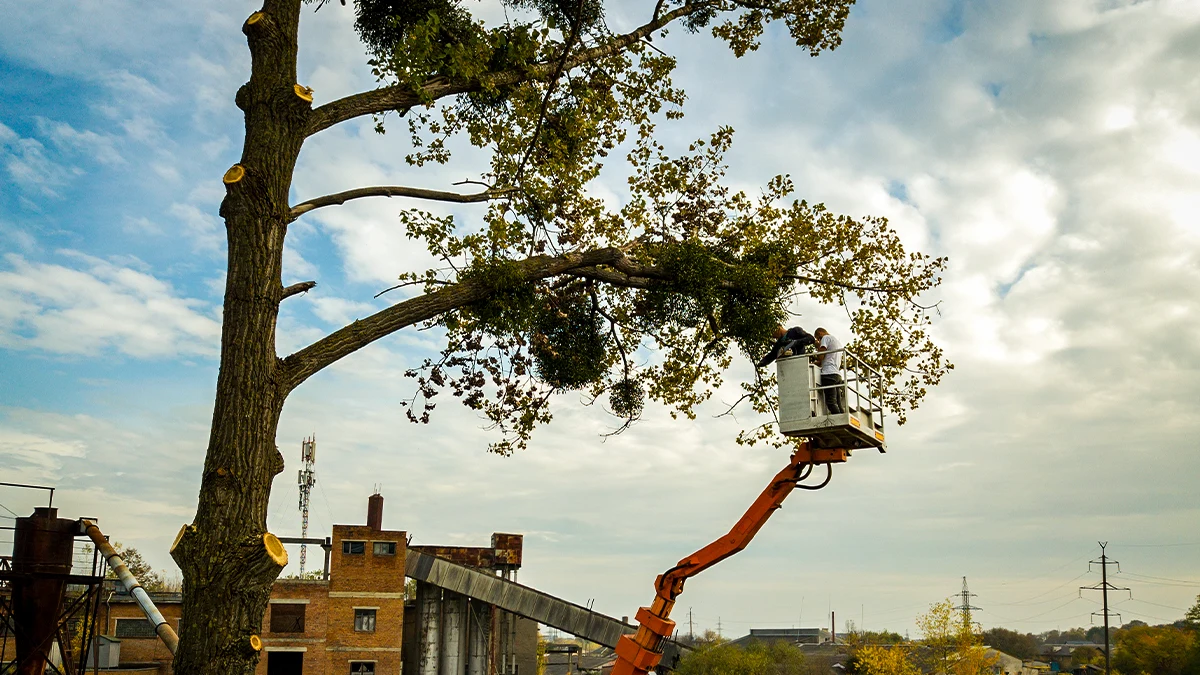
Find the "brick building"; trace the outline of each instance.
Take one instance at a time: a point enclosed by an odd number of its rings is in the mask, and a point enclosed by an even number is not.
[[[274,585],[262,633],[265,653],[256,671],[257,675],[323,675],[400,673],[404,618],[406,532],[382,529],[383,497],[376,494],[369,499],[367,526],[333,525],[329,579],[320,581],[281,579]]]
[[[367,526],[333,525],[329,572],[327,579],[278,579],[274,585],[261,632],[264,647],[256,675],[397,675],[404,673],[481,673],[485,675],[536,673],[537,624],[463,598],[462,607],[471,607],[476,621],[483,618],[498,629],[488,632],[489,644],[481,661],[478,649],[470,666],[465,661],[454,670],[445,670],[445,657],[431,655],[416,633],[429,634],[428,624],[415,616],[416,601],[424,600],[426,609],[433,607],[434,589],[424,589],[411,599],[406,622],[405,568],[407,541],[406,532],[382,529],[383,497],[375,494],[369,500]],[[156,663],[161,674],[171,674],[170,655],[130,596],[114,594],[100,612],[101,632],[120,639],[120,664]],[[479,568],[514,574],[521,561],[522,536],[495,534],[492,547],[419,547],[424,551]],[[180,594],[150,594],[167,621],[180,627]],[[439,620],[453,614],[458,598],[444,598],[438,593]],[[448,646],[438,642],[439,655]]]

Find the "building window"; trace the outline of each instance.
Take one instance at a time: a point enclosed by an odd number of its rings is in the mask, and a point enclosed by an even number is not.
[[[342,550],[343,554],[354,555],[363,555],[365,552],[365,541],[342,541]]]
[[[351,675],[375,675],[375,662],[371,661],[350,661],[350,671]]]
[[[374,632],[376,624],[376,609],[369,609],[355,608],[354,626],[356,631],[363,632]]]
[[[130,618],[128,619],[115,619],[115,626],[114,635],[118,638],[157,638],[157,634],[155,630],[155,626],[146,619],[142,618]]]
[[[390,555],[395,555],[396,551],[396,542],[373,542],[373,554],[377,556]]]
[[[270,631],[274,633],[303,633],[305,629],[305,611],[306,605],[302,604],[278,603],[271,603]]]

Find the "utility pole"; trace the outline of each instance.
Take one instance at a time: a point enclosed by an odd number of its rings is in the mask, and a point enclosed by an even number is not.
[[[1080,587],[1080,597],[1083,590],[1101,590],[1103,599],[1102,614],[1104,621],[1104,637],[1105,671],[1106,675],[1111,675],[1110,664],[1110,654],[1111,650],[1109,633],[1110,629],[1109,619],[1111,615],[1122,616],[1118,613],[1110,613],[1108,607],[1108,590],[1129,591],[1128,587],[1117,587],[1107,583],[1107,565],[1116,565],[1118,574],[1120,570],[1119,562],[1108,559],[1105,550],[1107,542],[1099,542],[1102,554],[1099,561],[1095,560],[1089,562],[1089,571],[1092,564],[1100,564],[1102,575],[1102,583],[1096,586]],[[1092,616],[1098,614],[1093,611]]]
[[[722,631],[722,627],[721,618],[719,615],[718,620],[718,638],[724,637],[723,636]]]
[[[969,592],[967,578],[962,576],[961,605],[957,608],[961,613],[962,621],[965,628],[969,631],[973,624],[971,613],[973,611],[981,611],[981,608],[970,605],[970,597],[977,597],[977,595]]]
[[[302,461],[305,467],[298,472],[299,502],[299,509],[302,515],[302,521],[301,538],[307,538],[311,489],[315,482],[315,435],[302,441]],[[299,569],[302,578],[305,570],[307,544],[301,543]]]
[[[688,616],[689,632],[688,636],[690,641],[694,641],[693,622],[692,609],[690,606],[689,609]]]

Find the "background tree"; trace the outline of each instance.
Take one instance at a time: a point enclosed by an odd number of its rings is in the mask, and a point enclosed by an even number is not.
[[[288,395],[309,378],[351,353],[404,328],[432,328],[446,340],[442,354],[411,369],[415,390],[407,412],[413,422],[429,422],[437,395],[446,390],[497,428],[496,453],[523,448],[535,426],[551,420],[549,404],[555,392],[580,391],[604,403],[626,426],[638,419],[648,398],[689,417],[705,401],[738,350],[756,354],[793,299],[845,306],[855,338],[847,344],[886,375],[885,404],[902,417],[949,368],[925,331],[930,317],[917,296],[939,283],[944,261],[906,250],[883,218],[848,218],[791,198],[792,181],[776,176],[755,197],[725,187],[723,159],[734,132],[724,127],[675,155],[656,139],[656,124],[680,117],[684,95],[670,80],[677,61],[650,48],[649,41],[674,25],[686,32],[708,31],[739,55],[755,48],[766,24],[779,21],[800,48],[814,54],[837,46],[853,0],[661,0],[644,7],[639,26],[621,33],[607,26],[603,0],[504,0],[506,22],[486,26],[458,0],[357,0],[352,4],[378,88],[314,105],[316,94],[295,79],[302,0],[267,0],[242,25],[250,47],[251,75],[233,99],[246,119],[242,155],[223,177],[228,255],[220,363],[212,422],[195,521],[181,529],[171,551],[184,576],[184,628],[174,665],[176,673],[251,673],[258,658],[249,638],[259,632],[272,583],[286,562],[286,553],[265,527],[271,481],[285,464],[274,443],[280,414]],[[315,281],[282,287],[283,247],[289,223],[316,210],[372,196],[483,204],[477,219],[464,223],[417,208],[400,213],[400,226],[439,262],[433,269],[399,270],[396,303],[283,357],[276,352],[276,322],[281,302],[313,288]],[[406,118],[412,168],[450,161],[456,137],[479,148],[489,157],[487,166],[463,170],[483,189],[469,195],[404,185],[369,186],[290,203],[292,173],[307,138],[342,123],[371,118],[381,132],[395,115]],[[590,194],[589,185],[615,152],[625,152],[628,193],[619,207]],[[761,412],[769,409],[773,379],[746,385],[745,402]],[[775,441],[772,427],[746,429],[741,442]],[[641,349],[657,349],[662,358],[639,368]]]
[[[995,655],[989,655],[983,645],[982,634],[975,625],[966,621],[949,599],[931,605],[929,610],[915,619],[918,629],[922,634],[921,649],[914,657],[924,670],[952,675],[980,675],[991,673],[996,661]]]
[[[1167,626],[1154,627],[1144,625],[1122,629],[1115,639],[1111,666],[1123,675],[1200,675],[1200,662],[1197,658],[1197,635],[1193,632]]]
[[[1194,604],[1189,608],[1185,614],[1184,619],[1188,626],[1196,630],[1200,630],[1200,595],[1198,595]]]
[[[1034,659],[1038,654],[1039,644],[1037,638],[1031,634],[1018,632],[1000,627],[996,627],[983,632],[981,638],[984,644],[1017,658],[1023,659]]]
[[[912,661],[910,657],[911,648],[903,645],[887,646],[868,644],[857,649],[847,662],[845,672],[849,675],[918,675],[922,672]]]
[[[177,591],[181,589],[178,579],[168,579],[163,572],[155,572],[153,568],[136,548],[115,541],[111,543],[115,550],[122,558],[130,572],[147,591]],[[90,559],[92,549],[90,545],[85,545],[83,549],[85,556]],[[115,572],[110,569],[106,572],[106,579],[117,579]]]
[[[1094,647],[1078,647],[1071,651],[1071,661],[1074,666],[1081,666],[1089,664],[1103,664],[1104,658],[1104,654],[1101,649]]]
[[[775,641],[768,644],[754,641],[745,647],[730,645],[726,643],[714,643],[703,646],[682,659],[676,671],[677,675],[803,675],[806,671],[803,654],[797,646],[781,641]]]

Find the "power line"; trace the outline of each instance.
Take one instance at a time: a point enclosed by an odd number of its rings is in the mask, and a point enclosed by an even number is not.
[[[1143,583],[1155,584],[1157,582],[1172,582],[1168,584],[1160,583],[1156,585],[1178,585],[1186,587],[1200,587],[1200,581],[1175,579],[1130,573],[1121,573],[1125,576],[1131,577]],[[1156,580],[1154,581],[1145,581],[1147,580]]]
[[[1073,578],[1053,588],[1020,601],[1012,603],[998,603],[996,604],[1009,605],[1020,605],[1029,603],[1031,600],[1047,595],[1059,589],[1064,587],[1085,576],[1089,573],[1085,571]],[[1031,604],[1040,604],[1038,603],[1030,603]]]
[[[1153,548],[1170,547],[1177,547],[1200,546],[1200,542],[1194,542],[1190,543],[1180,543],[1158,544],[1123,544],[1113,545],[1119,548],[1132,547],[1142,548],[1145,547]]]
[[[1139,602],[1137,603],[1152,605],[1158,607],[1171,609],[1185,612],[1189,609],[1160,604],[1138,599],[1133,598],[1129,598],[1127,601]]]

